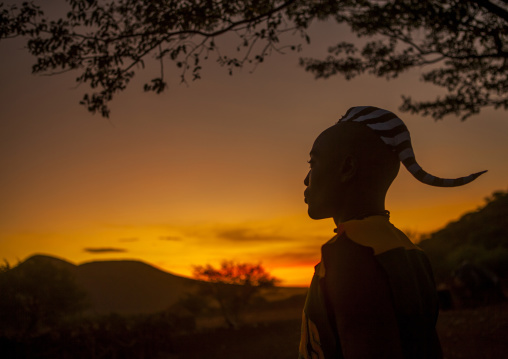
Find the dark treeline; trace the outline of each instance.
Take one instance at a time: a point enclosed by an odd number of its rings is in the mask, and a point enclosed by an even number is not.
[[[497,191],[487,198],[484,206],[476,210],[465,214],[458,220],[450,223],[442,229],[425,237],[419,244],[428,255],[440,288],[449,291],[451,295],[448,304],[444,303],[444,307],[451,307],[453,303],[469,307],[500,301],[505,299],[503,292],[507,290],[508,274],[508,191]]]

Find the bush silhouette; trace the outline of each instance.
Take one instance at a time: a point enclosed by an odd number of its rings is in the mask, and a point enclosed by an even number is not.
[[[73,274],[70,269],[53,262],[42,256],[36,256],[12,268],[6,265],[0,273],[0,321],[2,325],[0,329],[0,336],[11,338],[23,338],[39,334],[42,331],[48,330],[65,320],[83,311],[86,307],[86,295],[76,284]]]

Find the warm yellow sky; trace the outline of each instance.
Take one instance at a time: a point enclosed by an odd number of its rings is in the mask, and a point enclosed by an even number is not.
[[[232,76],[211,61],[205,67],[201,81],[179,86],[178,75],[169,63],[166,72],[172,74],[169,90],[160,96],[142,93],[142,80],[150,79],[150,69],[140,73],[127,91],[116,98],[112,104],[111,122],[88,114],[78,103],[84,88],[77,88],[73,80],[78,74],[48,77],[30,75],[31,60],[18,41],[0,43],[0,167],[0,256],[13,263],[35,253],[44,253],[65,258],[75,263],[93,260],[127,258],[140,259],[177,274],[189,275],[193,265],[216,264],[225,259],[263,263],[267,269],[284,280],[283,285],[306,285],[319,258],[319,247],[334,234],[332,220],[314,221],[307,219],[303,193],[309,151],[316,136],[324,129],[334,124],[350,106],[373,105],[397,112],[410,129],[417,159],[428,172],[443,177],[457,177],[487,169],[488,173],[467,186],[449,189],[429,187],[414,180],[403,168],[389,193],[387,207],[392,212],[392,222],[402,229],[419,232],[434,230],[482,204],[484,198],[494,190],[507,189],[508,168],[505,157],[508,152],[506,112],[489,110],[464,122],[452,117],[440,122],[399,112],[400,94],[410,94],[417,98],[430,98],[442,90],[418,82],[419,71],[413,71],[391,82],[366,76],[347,82],[340,77],[318,81],[298,67],[297,55],[271,56],[251,74],[248,68]],[[320,25],[304,56],[321,56],[333,41],[337,29]]]

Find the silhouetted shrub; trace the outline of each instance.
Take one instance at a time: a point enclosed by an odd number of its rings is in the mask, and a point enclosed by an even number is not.
[[[63,321],[71,318],[82,312],[86,307],[86,295],[76,284],[73,274],[69,269],[51,262],[44,257],[33,257],[32,260],[26,261],[13,268],[9,268],[0,272],[0,325],[0,335],[9,338],[21,338],[36,335],[40,332],[49,330]]]

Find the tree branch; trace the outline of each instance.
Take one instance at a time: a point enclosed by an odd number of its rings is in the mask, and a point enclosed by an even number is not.
[[[498,16],[508,22],[508,11],[497,5],[487,0],[470,0],[472,1],[481,7]]]

